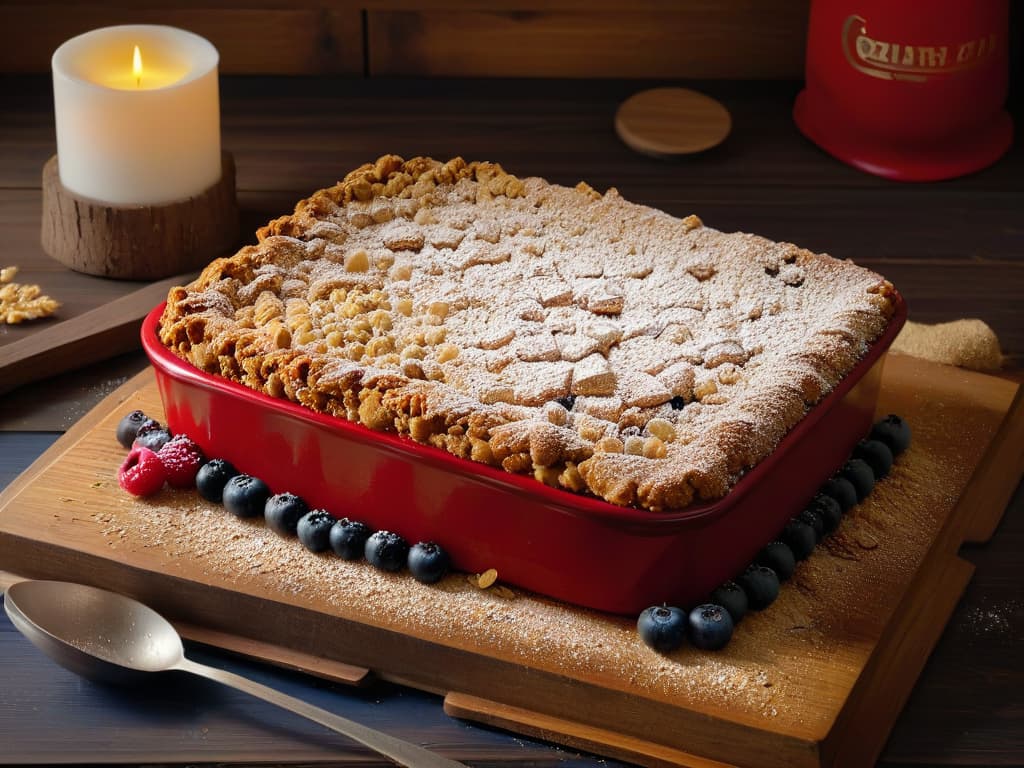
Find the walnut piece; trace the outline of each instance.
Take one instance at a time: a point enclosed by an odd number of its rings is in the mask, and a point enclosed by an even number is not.
[[[25,321],[52,316],[60,306],[59,302],[46,295],[42,295],[40,286],[36,284],[21,284],[13,282],[18,270],[17,266],[0,268],[0,322],[8,324],[17,324]]]

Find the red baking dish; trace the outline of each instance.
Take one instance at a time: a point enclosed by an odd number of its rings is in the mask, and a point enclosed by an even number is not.
[[[160,343],[157,332],[163,306],[156,307],[143,322],[142,343],[154,367],[169,428],[190,435],[210,457],[226,458],[244,472],[263,478],[274,492],[290,491],[339,517],[350,516],[375,528],[395,531],[411,542],[435,540],[447,549],[459,571],[474,572],[495,568],[501,580],[557,599],[609,612],[635,615],[652,604],[692,605],[706,597],[719,583],[736,576],[846,459],[853,445],[867,433],[873,420],[885,353],[907,317],[904,302],[896,295],[896,313],[883,334],[845,379],[798,423],[769,456],[739,480],[725,498],[666,514],[628,508],[546,486],[534,479],[452,456],[441,450],[312,411],[202,372],[175,356]]]

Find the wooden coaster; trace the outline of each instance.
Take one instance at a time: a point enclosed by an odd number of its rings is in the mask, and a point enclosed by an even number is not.
[[[670,156],[704,151],[721,143],[731,131],[731,116],[721,103],[705,95],[692,90],[680,88],[657,88],[637,93],[620,105],[615,118],[615,129],[620,138],[631,148],[640,153],[656,156]]]

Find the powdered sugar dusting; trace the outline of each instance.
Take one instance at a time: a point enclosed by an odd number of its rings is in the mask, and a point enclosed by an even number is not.
[[[900,594],[898,589],[880,591],[880,585],[906,585],[921,561],[963,477],[961,472],[937,473],[941,458],[911,449],[867,501],[845,516],[838,531],[796,573],[771,608],[743,620],[726,650],[713,654],[686,647],[665,657],[644,646],[637,636],[634,618],[612,616],[561,604],[503,585],[481,590],[460,573],[449,574],[437,585],[422,585],[405,573],[389,574],[362,563],[307,552],[296,540],[282,538],[257,521],[240,520],[189,492],[164,491],[147,502],[116,494],[111,505],[109,491],[97,488],[105,503],[92,516],[118,557],[141,558],[172,570],[184,564],[201,581],[284,602],[305,605],[323,613],[478,652],[483,655],[692,708],[719,708],[739,717],[781,719],[794,728],[815,728],[815,717],[830,709],[804,703],[809,681],[828,677],[827,693],[836,707],[844,698]]]
[[[451,165],[417,157],[404,165],[427,170],[414,185],[392,158],[371,199],[373,168],[299,204],[299,213],[269,226],[259,247],[242,249],[231,270],[218,264],[185,291],[172,290],[161,336],[171,348],[205,370],[377,429],[401,432],[464,457],[525,473],[570,490],[591,492],[617,504],[667,510],[724,495],[741,472],[766,457],[789,428],[848,372],[886,325],[891,307],[882,277],[852,264],[746,233],[726,234],[623,199],[613,188],[602,196],[583,184],[573,190],[535,178],[520,181],[491,165]],[[575,395],[589,400],[544,434],[549,445],[537,450],[530,424],[549,421],[546,404]],[[526,441],[495,449],[491,429],[518,422]],[[653,419],[677,425],[665,440],[644,431]],[[625,443],[626,429],[640,428],[644,442]],[[358,181],[365,196],[345,200]],[[413,421],[421,411],[444,419]],[[611,456],[624,450],[637,459]]]

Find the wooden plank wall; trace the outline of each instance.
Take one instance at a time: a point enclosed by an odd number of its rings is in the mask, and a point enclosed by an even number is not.
[[[164,24],[186,28],[209,39],[220,50],[220,72],[230,74],[283,74],[363,73],[362,13],[356,7],[331,7],[305,0],[273,3],[250,0],[244,3],[231,0],[196,2],[189,0],[119,2],[115,0],[84,3],[23,0],[19,2],[0,1],[0,72],[48,72],[53,51],[64,41],[90,29],[128,23]]]
[[[230,74],[338,74],[395,76],[713,78],[801,78],[809,0],[496,0],[201,0],[100,0],[83,4],[68,0],[0,0],[0,72],[47,72],[52,51],[65,39],[93,28],[122,23],[162,23],[190,29],[210,39],[221,53],[221,71]]]

